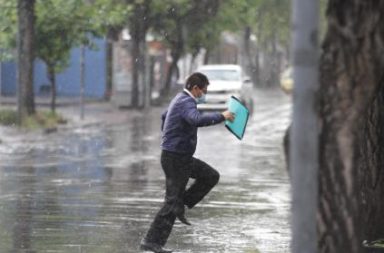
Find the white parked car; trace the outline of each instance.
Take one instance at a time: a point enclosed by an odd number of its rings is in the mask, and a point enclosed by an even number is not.
[[[242,69],[240,65],[203,65],[196,70],[204,74],[208,77],[210,83],[208,87],[208,91],[206,97],[206,103],[197,105],[198,109],[202,111],[209,110],[214,110],[219,111],[227,109],[227,102],[230,97],[234,96],[244,103],[251,113],[253,112],[253,86],[249,77],[247,77]]]

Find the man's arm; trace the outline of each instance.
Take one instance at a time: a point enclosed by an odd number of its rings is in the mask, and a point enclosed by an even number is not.
[[[191,102],[186,102],[185,105],[182,116],[188,123],[197,127],[200,127],[213,125],[218,124],[222,122],[227,119],[231,121],[233,121],[234,117],[234,115],[228,111],[226,111],[222,113],[216,112],[218,113],[210,113],[202,114],[198,111],[195,103]]]

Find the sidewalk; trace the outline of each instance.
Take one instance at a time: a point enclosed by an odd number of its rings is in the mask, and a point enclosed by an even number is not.
[[[146,109],[122,109],[114,105],[112,102],[97,98],[86,98],[84,102],[84,119],[81,118],[81,109],[80,98],[76,97],[58,97],[56,101],[56,111],[64,117],[68,121],[67,124],[59,126],[59,129],[66,129],[76,127],[83,127],[88,125],[101,124],[117,124],[128,121],[150,111],[160,111],[159,107],[153,107]],[[0,108],[15,108],[17,105],[17,97],[12,97],[0,96]],[[51,101],[49,97],[35,97],[35,105],[37,110],[44,109],[49,109]]]
[[[63,116],[68,122],[67,124],[63,125],[64,128],[84,125],[89,124],[93,124],[103,120],[104,116],[102,115],[108,115],[113,112],[117,113],[119,109],[113,106],[111,103],[99,98],[84,98],[84,119],[81,119],[81,102],[79,97],[56,97],[56,108],[57,112]],[[17,104],[17,97],[11,96],[0,96],[0,108],[16,108]],[[49,97],[35,97],[35,105],[37,110],[50,108],[51,98]]]
[[[68,106],[79,105],[80,103],[80,97],[57,97],[56,100],[56,105],[57,107]],[[16,105],[17,103],[17,97],[15,96],[0,96],[0,105]],[[37,96],[35,98],[35,105],[38,106],[50,106],[51,100],[50,96],[45,97]],[[84,99],[85,103],[96,102],[105,102],[105,100],[101,98],[86,98]]]

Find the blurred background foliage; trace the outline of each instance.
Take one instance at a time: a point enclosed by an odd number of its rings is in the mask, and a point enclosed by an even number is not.
[[[36,45],[37,57],[44,57],[48,51],[65,51],[82,43],[86,43],[89,35],[104,37],[112,30],[118,31],[126,27],[141,29],[136,32],[144,34],[151,32],[156,34],[172,47],[182,39],[183,49],[182,54],[189,52],[195,53],[200,50],[212,48],[219,39],[221,32],[226,31],[241,33],[245,27],[250,27],[260,43],[266,45],[274,38],[287,47],[289,39],[289,28],[290,0],[193,0],[115,0],[111,1],[101,0],[36,0],[35,14],[36,20],[36,34],[38,43]],[[0,47],[2,51],[2,60],[4,60],[5,52],[11,52],[15,49],[17,34],[17,1],[0,0]],[[65,63],[66,53],[60,53],[60,62]]]
[[[204,54],[204,64],[218,62],[214,58],[225,33],[237,38],[241,58],[222,63],[234,63],[241,64],[256,86],[277,86],[282,69],[287,68],[290,61],[290,28],[291,0],[35,0],[33,9],[35,18],[34,33],[34,57],[43,61],[47,67],[47,76],[54,92],[55,86],[55,75],[68,67],[71,49],[85,47],[96,49],[92,42],[93,37],[104,38],[109,44],[108,52],[112,52],[112,43],[120,38],[122,30],[127,29],[131,40],[130,53],[132,60],[132,107],[139,107],[139,89],[145,85],[146,75],[145,71],[149,63],[144,60],[147,54],[146,38],[150,34],[169,49],[170,62],[161,92],[165,97],[171,89],[172,77],[179,76],[178,61],[189,54],[193,61],[199,55]],[[17,9],[19,0],[0,0],[0,62],[16,58],[16,52],[18,25]],[[107,73],[106,94],[112,91],[112,54],[107,55]],[[321,0],[323,14],[326,0]]]

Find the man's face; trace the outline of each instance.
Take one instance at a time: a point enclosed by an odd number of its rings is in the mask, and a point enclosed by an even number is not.
[[[192,94],[197,98],[202,96],[204,96],[202,95],[207,93],[207,85],[203,86],[205,87],[201,89],[196,85],[193,87],[193,91]]]

